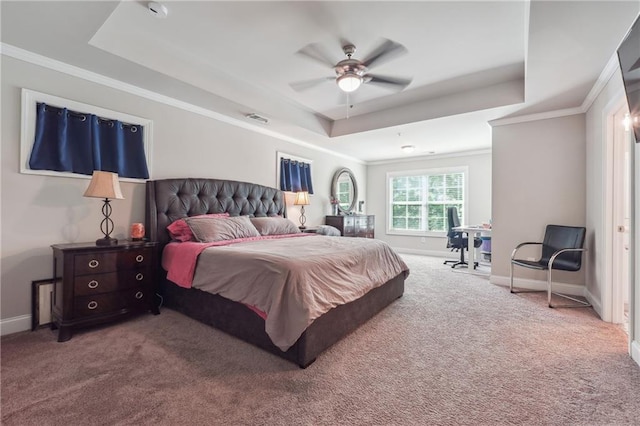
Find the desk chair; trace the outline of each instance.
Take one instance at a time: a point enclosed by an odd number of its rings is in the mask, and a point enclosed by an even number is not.
[[[585,237],[586,229],[582,227],[547,225],[543,242],[525,242],[516,246],[511,255],[510,272],[510,292],[513,293],[546,291],[549,308],[566,307],[590,307],[590,303],[552,290],[552,270],[579,271],[581,267],[582,253],[587,250],[583,248]],[[531,269],[547,271],[547,290],[530,290],[514,289],[513,282],[513,273],[514,265]],[[518,249],[528,245],[541,245],[541,255],[539,260],[515,259]],[[554,305],[551,301],[552,294],[574,301],[575,304]]]
[[[447,238],[447,248],[449,248],[453,251],[460,251],[460,260],[448,260],[444,261],[444,264],[453,263],[451,267],[454,268],[460,265],[468,265],[467,260],[465,262],[464,251],[468,249],[468,237],[464,237],[462,232],[454,231],[453,228],[460,226],[460,223],[456,207],[447,207],[447,214],[448,229]],[[474,247],[477,248],[482,244],[481,238],[474,237]],[[474,269],[478,266],[478,262],[474,262],[473,269]]]

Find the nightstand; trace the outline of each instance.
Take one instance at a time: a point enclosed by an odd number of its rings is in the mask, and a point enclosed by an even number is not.
[[[97,246],[93,243],[56,244],[51,246],[54,254],[53,269],[55,279],[53,298],[53,327],[59,327],[58,341],[63,342],[71,339],[74,328],[100,324],[116,320],[133,314],[151,311],[155,314],[159,314],[159,310],[154,302],[157,271],[158,242],[133,242],[125,240],[114,246]]]
[[[301,232],[306,233],[317,233],[317,232],[319,228],[317,227],[308,227],[304,229],[301,229]]]

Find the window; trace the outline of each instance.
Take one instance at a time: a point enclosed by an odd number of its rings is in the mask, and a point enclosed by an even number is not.
[[[152,129],[152,121],[142,118],[22,88],[22,118],[20,164],[20,173],[56,176],[75,177],[90,179],[94,169],[118,172],[121,181],[139,182],[144,180],[151,171],[149,159]],[[57,141],[58,145],[49,143],[36,145],[38,120],[50,127],[55,142],[60,132],[55,129],[57,116],[70,118],[64,134],[75,136],[72,144]],[[38,149],[34,158],[34,149],[37,145]],[[110,146],[107,141],[117,141]],[[77,136],[86,133],[87,137]],[[121,132],[124,128],[129,132]]]
[[[466,168],[452,168],[450,169],[436,169],[412,172],[396,172],[388,174],[388,199],[389,209],[388,232],[401,234],[426,233],[439,233],[447,231],[447,224],[446,213],[448,207],[457,207],[460,217],[461,223],[464,223],[465,185]]]
[[[345,209],[349,209],[353,198],[353,193],[354,193],[352,184],[351,177],[348,173],[341,173],[339,177],[337,182],[336,193],[336,197],[340,205]]]
[[[279,188],[284,191],[293,192],[305,191],[312,195],[313,191],[311,171],[312,160],[307,159],[282,152],[277,152],[276,181],[275,187]]]

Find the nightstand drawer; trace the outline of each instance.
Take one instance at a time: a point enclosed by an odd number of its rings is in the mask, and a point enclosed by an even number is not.
[[[124,309],[135,310],[142,310],[148,306],[148,301],[151,296],[150,292],[145,286],[132,289],[110,293],[99,294],[87,296],[79,296],[74,299],[74,317],[79,318],[88,316],[113,312]]]
[[[74,275],[80,275],[95,274],[107,272],[112,272],[117,270],[117,253],[113,252],[105,252],[107,253],[95,252],[97,253],[75,255],[74,260]]]
[[[74,285],[75,295],[81,296],[111,292],[128,288],[143,286],[151,282],[152,272],[144,269],[138,270],[133,269],[119,272],[114,272],[108,273],[76,276],[74,280]]]
[[[99,252],[88,254],[80,254],[75,256],[74,263],[74,275],[98,274],[99,273],[112,272],[117,270],[142,268],[150,266],[152,262],[152,250],[141,248],[137,249],[114,252]]]
[[[118,270],[129,269],[136,269],[149,267],[152,265],[153,253],[152,249],[144,249],[140,248],[140,249],[129,250],[118,253]]]

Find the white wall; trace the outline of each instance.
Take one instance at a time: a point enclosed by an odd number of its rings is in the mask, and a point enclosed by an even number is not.
[[[369,203],[367,213],[376,215],[376,238],[384,240],[393,247],[400,250],[447,256],[451,255],[446,246],[446,234],[436,237],[427,235],[422,243],[422,236],[386,235],[388,215],[386,192],[387,184],[386,177],[387,172],[405,171],[464,166],[468,166],[468,177],[467,210],[466,223],[473,224],[488,222],[491,218],[491,154],[486,151],[480,154],[432,157],[424,157],[418,160],[377,164],[368,165],[367,176],[368,188],[367,199]]]
[[[492,280],[509,276],[510,256],[515,246],[522,242],[542,242],[546,224],[585,226],[585,200],[586,190],[585,167],[585,119],[584,114],[493,127],[493,148],[492,206],[493,212],[492,247]],[[584,285],[584,268],[578,273],[554,271],[554,281]],[[544,272],[518,268],[517,277],[543,281],[547,278]],[[588,228],[587,239],[592,238],[593,230]],[[529,252],[522,251],[523,257]]]
[[[247,181],[269,186],[276,186],[276,152],[281,151],[313,160],[312,169],[315,193],[305,210],[308,227],[324,223],[324,215],[329,213],[330,184],[334,172],[341,167],[350,167],[357,178],[362,201],[366,192],[366,168],[363,163],[271,137],[59,72],[2,55],[1,72],[2,135],[1,144],[1,293],[0,318],[4,319],[27,316],[31,313],[30,298],[31,281],[48,278],[52,276],[52,256],[50,245],[56,243],[92,241],[100,237],[101,201],[81,197],[89,181],[84,179],[19,174],[20,113],[20,91],[23,87],[77,101],[135,115],[153,120],[154,133],[151,157],[152,178],[183,177],[207,177]],[[144,221],[144,184],[122,183],[125,200],[112,201],[116,238],[126,238],[130,223]],[[298,206],[288,206],[289,217],[297,224],[299,213]],[[23,329],[30,324],[28,318],[22,318]]]

